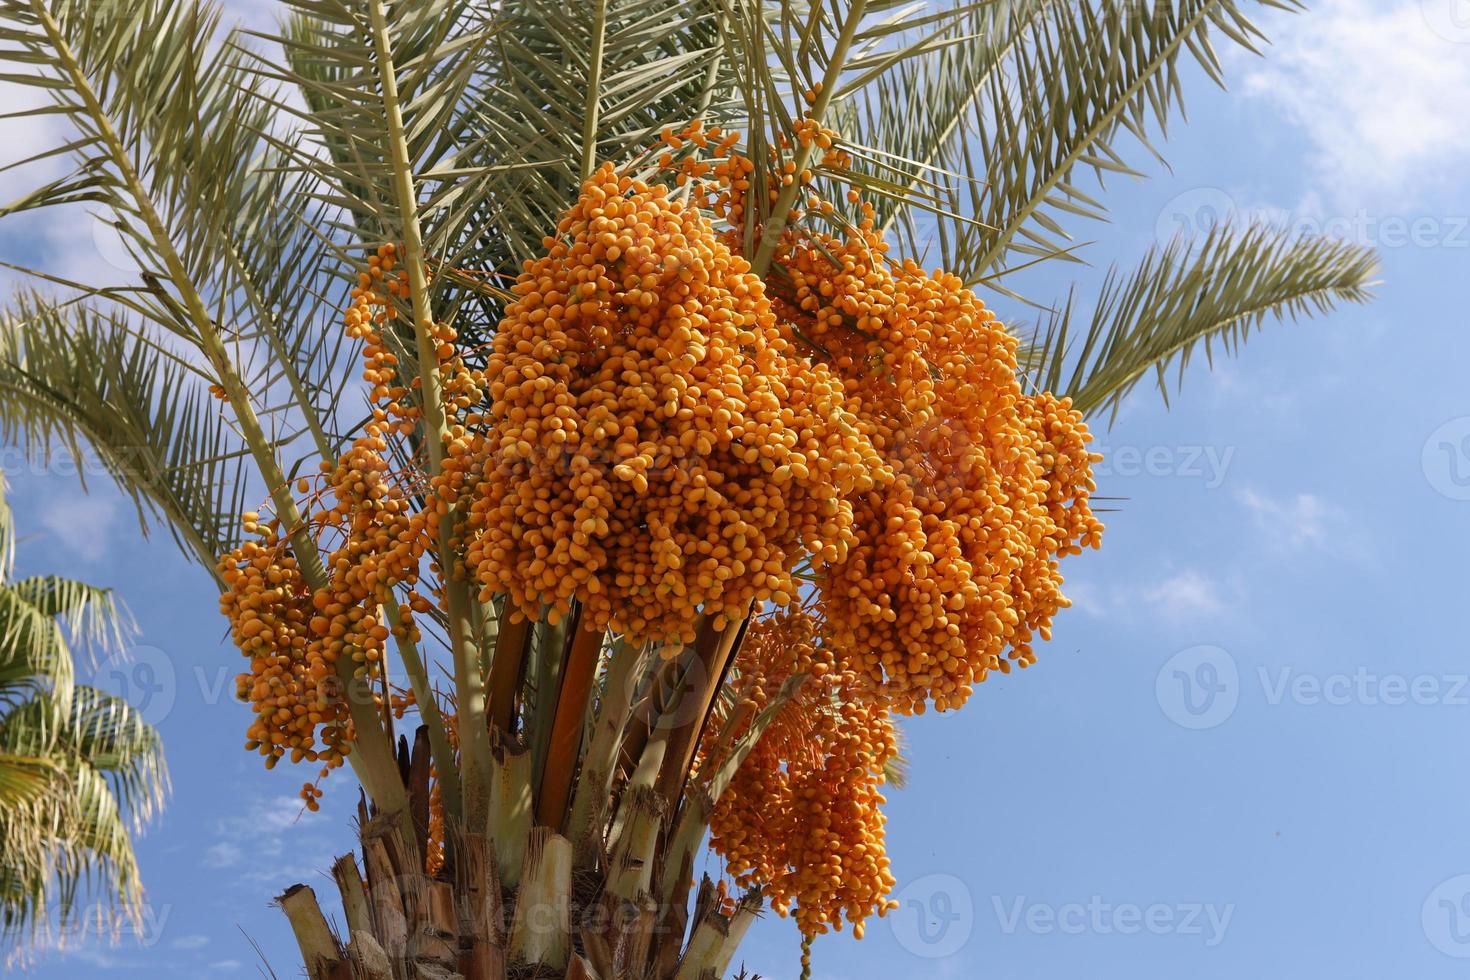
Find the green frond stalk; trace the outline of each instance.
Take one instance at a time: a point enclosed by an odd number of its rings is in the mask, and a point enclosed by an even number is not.
[[[383,0],[368,0],[376,53],[376,66],[381,85],[398,211],[411,294],[430,478],[442,472],[448,429],[439,374],[437,349],[414,176],[405,134],[390,32]],[[453,545],[455,517],[453,504],[444,501],[438,527],[439,561],[447,600],[451,651],[455,672],[464,813],[470,827],[489,826],[491,762],[484,681],[480,674],[480,655],[475,643],[469,587],[457,574]]]
[[[819,125],[825,120],[828,108],[838,88],[838,83],[846,67],[846,60],[866,11],[867,0],[851,0],[841,29],[830,52],[820,91],[816,93],[809,115]],[[759,244],[751,260],[752,269],[758,275],[766,275],[777,250],[790,213],[802,189],[800,180],[794,180],[781,190],[762,230]],[[793,166],[798,175],[808,167],[816,144],[808,142],[796,147]]]
[[[460,776],[456,755],[449,741],[445,722],[439,706],[435,691],[418,648],[406,638],[398,637],[395,643],[415,697],[415,703],[428,733],[437,778],[440,786],[446,813],[457,819],[463,819],[463,806]],[[390,594],[383,607],[387,623],[403,624],[402,611],[395,597]]]
[[[320,590],[328,583],[315,542],[303,522],[286,478],[256,414],[250,392],[244,385],[199,291],[113,123],[45,0],[30,0],[31,11],[47,36],[68,85],[80,100],[126,190],[129,198],[180,297],[195,338],[234,410],[236,422],[271,496],[277,517],[291,541],[307,583]],[[358,736],[356,750],[349,757],[354,770],[377,804],[392,813],[403,809],[406,802],[388,741],[373,707],[371,693],[355,672],[351,658],[340,658],[337,667]]]
[[[594,11],[592,33],[593,41],[589,57],[590,62],[584,127],[582,134],[582,154],[580,172],[582,180],[587,180],[597,167],[597,136],[600,116],[602,75],[607,17],[608,0],[593,0]]]
[[[1268,317],[1293,318],[1327,311],[1339,304],[1366,302],[1378,268],[1374,250],[1353,243],[1299,236],[1264,225],[1237,227],[1226,222],[1196,241],[1181,237],[1149,251],[1129,274],[1109,272],[1080,342],[1074,342],[1071,304],[1051,316],[1020,356],[1036,386],[1071,398],[1078,409],[1089,414],[1109,410],[1114,417],[1123,399],[1149,372],[1155,374],[1160,395],[1168,402],[1167,368],[1175,363],[1181,375],[1195,346],[1203,344],[1208,357],[1215,342],[1233,354]]]

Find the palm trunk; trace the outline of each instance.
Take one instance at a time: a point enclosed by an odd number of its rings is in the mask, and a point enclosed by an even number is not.
[[[530,978],[585,978],[589,980],[702,980],[722,976],[759,907],[759,896],[749,895],[726,916],[707,877],[696,901],[690,940],[686,947],[684,930],[669,932],[669,924],[685,917],[660,914],[660,904],[646,891],[633,901],[616,896],[584,870],[573,871],[571,842],[543,827],[533,833],[520,890],[504,888],[490,846],[484,837],[460,835],[455,843],[453,865],[432,878],[420,870],[415,850],[404,842],[397,821],[379,815],[363,826],[361,836],[362,874],[357,856],[345,854],[332,869],[348,925],[346,939],[332,929],[312,888],[295,884],[277,899],[293,926],[310,980],[504,980]]]
[[[277,899],[297,936],[307,974],[313,980],[512,980],[571,978],[589,980],[718,980],[760,906],[759,892],[749,893],[731,910],[705,877],[690,911],[688,904],[694,851],[703,838],[712,802],[693,784],[671,799],[658,784],[667,784],[671,744],[681,761],[689,740],[662,729],[640,749],[636,766],[620,784],[615,806],[602,762],[580,767],[577,779],[595,779],[600,787],[574,786],[586,796],[601,798],[576,844],[553,827],[532,826],[534,781],[549,776],[532,772],[529,749],[516,743],[498,747],[492,825],[477,834],[450,817],[445,860],[435,875],[426,873],[426,848],[404,835],[411,826],[426,840],[430,738],[421,726],[411,752],[403,739],[398,753],[411,819],[359,807],[360,852],[339,857],[332,871],[345,918],[346,935],[332,928],[312,888],[295,884]],[[622,696],[622,670],[610,676],[612,704]],[[697,733],[702,717],[685,722]],[[601,721],[626,715],[612,710]],[[567,655],[586,659],[585,649]],[[560,784],[565,772],[550,774]]]

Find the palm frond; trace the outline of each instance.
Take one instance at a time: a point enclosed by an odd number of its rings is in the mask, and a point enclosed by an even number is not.
[[[161,737],[132,704],[107,692],[87,686],[77,686],[69,727],[61,735],[61,744],[86,765],[103,774],[127,822],[136,829],[151,819],[162,804],[169,790],[169,781]]]
[[[999,280],[1005,273],[1038,259],[1071,258],[1072,238],[1063,225],[1065,218],[1106,219],[1106,207],[1075,181],[1079,170],[1089,170],[1101,183],[1109,174],[1139,175],[1126,160],[1119,139],[1129,136],[1157,159],[1150,133],[1164,133],[1173,114],[1182,110],[1182,75],[1187,51],[1211,79],[1224,84],[1214,39],[1222,36],[1253,51],[1263,37],[1235,0],[1145,0],[1139,3],[1022,3],[994,14],[994,22],[969,51],[944,52],[890,84],[911,107],[934,85],[941,111],[933,131],[924,123],[910,145],[908,178],[889,177],[907,189],[921,183],[935,189],[933,199],[887,207],[883,215],[909,255],[937,251],[936,261],[972,285],[982,281],[1005,293]],[[878,146],[906,145],[895,133],[904,117],[892,110],[869,127]],[[1295,0],[1264,0],[1268,5],[1299,9]]]
[[[75,202],[80,198],[103,205],[143,270],[166,279],[171,259],[151,227],[156,216],[169,231],[168,247],[183,259],[187,273],[198,282],[210,282],[222,266],[221,231],[231,220],[231,190],[256,157],[257,134],[267,121],[266,108],[261,101],[236,97],[242,83],[241,72],[216,41],[220,13],[214,4],[144,0],[126,5],[75,0],[2,0],[0,14],[6,23],[0,58],[27,66],[26,82],[43,90],[51,102],[20,114],[61,113],[72,126],[73,139],[45,150],[45,155],[71,157],[76,172],[55,189],[26,197],[27,209]],[[188,322],[160,314],[159,325],[192,337]]]
[[[94,768],[62,758],[62,774],[38,797],[13,807],[0,808],[0,833],[6,834],[7,847],[0,854],[0,935],[19,944],[20,950],[45,930],[57,929],[62,936],[84,919],[94,919],[97,927],[115,929],[124,921],[136,922],[141,911],[142,889],[138,866],[123,813],[104,775]]]
[[[478,166],[496,168],[503,174],[495,197],[476,208],[464,232],[489,231],[480,241],[461,236],[452,254],[458,265],[486,271],[518,273],[521,261],[541,251],[543,235],[575,197],[589,161],[629,163],[645,153],[664,128],[681,129],[696,117],[716,126],[729,121],[733,110],[730,65],[720,0],[604,0],[571,7],[553,0],[513,0],[502,5],[496,40],[484,59],[485,85],[467,120],[493,137],[482,147]]]
[[[878,224],[887,230],[900,220],[910,224],[907,234],[913,235],[912,223],[951,203],[955,183],[985,176],[950,169],[967,162],[956,153],[958,143],[971,138],[976,114],[993,85],[992,78],[1002,70],[1033,22],[1045,13],[1048,0],[996,0],[970,13],[962,24],[963,39],[907,60],[874,80],[868,90],[846,104],[836,126],[855,155],[852,177],[859,186],[872,185],[870,197]]]
[[[211,569],[216,558],[233,546],[248,489],[246,448],[194,370],[133,330],[122,313],[103,311],[81,302],[54,304],[34,295],[21,297],[14,305],[0,341],[0,433],[38,457],[52,451],[68,452],[81,464],[88,447],[98,455],[121,489],[132,497],[142,519],[159,515],[187,553]]]
[[[43,754],[56,730],[69,719],[75,680],[75,669],[64,631],[56,621],[9,587],[0,587],[0,713],[15,709],[44,694],[56,713],[47,723],[35,729],[36,741],[28,743],[14,742],[9,746],[12,750]]]
[[[744,222],[745,248],[758,272],[765,270],[802,185],[784,182],[773,198],[769,184],[776,174],[819,169],[810,143],[787,144],[797,119],[804,117],[823,125],[851,123],[874,96],[874,85],[892,73],[904,73],[913,63],[965,44],[986,3],[961,3],[933,9],[927,3],[906,4],[860,0],[815,4],[786,0],[766,4],[752,0],[724,0],[724,27],[735,66],[735,84],[743,104],[740,119],[746,131],[745,154],[754,161],[752,204]],[[905,189],[892,179],[861,169],[834,173],[834,179],[905,200]],[[884,150],[862,148],[848,140],[842,147],[871,156],[892,157]]]
[[[120,233],[139,270],[136,287],[103,290],[38,272],[41,278],[91,298],[103,316],[126,310],[138,345],[191,348],[176,363],[208,365],[198,373],[228,390],[241,435],[274,487],[275,448],[309,432],[322,449],[336,392],[325,379],[336,372],[345,342],[338,332],[322,331],[313,279],[330,252],[309,236],[286,231],[291,222],[318,220],[319,213],[301,213],[299,187],[279,174],[280,154],[269,138],[275,109],[259,75],[243,68],[240,47],[222,42],[217,4],[145,0],[132,4],[96,4],[74,0],[0,0],[0,16],[6,20],[0,58],[26,67],[28,80],[51,100],[33,112],[59,114],[71,125],[71,138],[47,150],[45,155],[72,157],[78,169],[62,189],[26,196],[26,208],[75,203],[82,191]],[[198,537],[184,524],[181,529],[192,554],[219,538],[212,532]],[[194,399],[178,413],[197,417],[201,407]],[[180,517],[175,507],[165,506],[171,521]]]
[[[54,783],[60,774],[60,768],[51,760],[44,756],[0,752],[0,809],[12,809],[40,798]]]
[[[344,407],[360,344],[340,328],[334,288],[348,273],[349,262],[331,235],[332,226],[340,220],[341,210],[318,199],[315,176],[290,169],[291,155],[272,147],[264,150],[253,173],[239,182],[230,207],[235,217],[226,245],[226,277],[231,286],[224,299],[225,316],[236,344],[258,356],[241,358],[250,391],[274,393],[277,404],[263,410],[273,419],[289,418],[278,425],[280,443],[290,443],[303,432],[311,438],[297,452],[331,460],[354,432]]]
[[[19,941],[20,950],[42,930],[59,927],[63,934],[80,916],[97,914],[99,927],[135,919],[140,912],[141,886],[130,834],[155,812],[169,789],[160,736],[129,703],[98,689],[74,686],[59,618],[93,601],[99,590],[50,582],[45,588],[27,588],[32,597],[22,597],[13,587],[0,587],[0,622],[22,619],[32,624],[30,631],[5,630],[7,644],[0,659],[0,840],[0,935]],[[81,906],[82,894],[102,900]],[[42,613],[41,608],[55,608],[55,615]],[[36,621],[50,623],[49,632]]]
[[[721,120],[727,70],[717,0],[612,0],[573,6],[541,0],[514,0],[488,8],[465,0],[395,8],[390,44],[426,254],[434,266],[435,309],[465,316],[466,346],[473,348],[493,329],[504,294],[495,277],[515,275],[576,194],[588,149],[596,159],[626,162],[647,147],[663,127],[683,125],[696,115]],[[274,106],[295,118],[310,145],[297,147],[296,165],[316,178],[321,202],[339,209],[344,250],[368,242],[401,240],[393,169],[380,138],[388,123],[376,74],[369,4],[366,0],[290,0],[292,15],[278,40],[287,54],[286,66],[256,64],[261,77],[297,88],[306,107],[281,97]],[[347,261],[344,274],[355,275],[356,267]]]
[[[1022,353],[1023,367],[1037,387],[1071,397],[1078,410],[1093,414],[1107,407],[1115,414],[1121,401],[1146,374],[1153,372],[1166,403],[1169,395],[1167,371],[1174,364],[1181,375],[1198,344],[1211,359],[1215,342],[1232,355],[1268,317],[1292,318],[1324,312],[1341,303],[1366,301],[1377,269],[1376,255],[1367,247],[1327,238],[1302,237],[1261,224],[1239,228],[1226,224],[1211,230],[1200,242],[1178,237],[1166,246],[1151,248],[1135,269],[1125,275],[1110,271],[1082,336],[1076,339],[1071,302],[1048,318]]]
[[[0,582],[7,581],[12,574],[14,561],[14,546],[15,542],[13,512],[9,503],[9,486],[3,472],[0,472]]]
[[[110,588],[99,587],[53,575],[42,575],[18,580],[8,585],[14,594],[34,607],[40,615],[61,620],[67,627],[71,644],[97,651],[115,651],[121,649],[127,638],[136,628],[131,616],[121,601]]]

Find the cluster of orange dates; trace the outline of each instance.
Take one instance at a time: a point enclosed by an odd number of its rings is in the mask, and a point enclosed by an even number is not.
[[[777,712],[713,813],[713,844],[739,885],[759,885],[808,937],[887,911],[893,880],[883,846],[882,780],[897,747],[892,715],[959,707],[990,673],[1028,665],[1064,599],[1058,560],[1099,543],[1102,527],[1089,508],[1092,462],[1086,425],[1067,400],[1023,390],[1016,341],[958,278],[892,259],[870,209],[851,193],[857,220],[844,224],[831,204],[810,195],[813,171],[789,165],[765,174],[734,150],[738,138],[697,127],[664,138],[680,194],[602,166],[519,277],[483,369],[465,367],[450,327],[431,324],[449,418],[442,473],[415,482],[389,469],[388,442],[420,422],[381,333],[407,289],[390,245],[371,258],[346,315],[347,330],[363,340],[375,415],[365,435],[328,472],[304,519],[314,535],[336,532],[324,588],[308,588],[279,523],[247,524],[261,535],[221,560],[225,610],[252,668],[239,683],[256,710],[250,745],[267,756],[341,763],[352,738],[344,708],[323,691],[344,657],[371,675],[390,635],[416,642],[412,615],[430,606],[416,591],[423,559],[436,553],[437,517],[454,505],[456,569],[489,599],[502,593],[518,617],[560,619],[577,602],[586,625],[619,633],[630,643],[690,643],[701,614],[721,625],[757,613],[732,673],[733,699],[709,725],[699,767],[705,773],[793,674],[812,678]],[[835,232],[788,225],[763,276],[741,251],[756,189],[777,200],[794,184],[801,200],[787,215],[826,214]],[[793,139],[831,171],[846,162],[833,133],[803,119]],[[409,590],[402,621],[385,623],[383,609],[394,588]]]
[[[343,690],[347,675],[377,677],[390,636],[417,643],[419,635],[413,616],[428,611],[431,602],[415,590],[427,544],[424,513],[414,510],[411,489],[385,458],[392,432],[411,423],[415,411],[401,406],[408,391],[397,381],[394,359],[377,331],[391,317],[392,299],[407,287],[393,272],[396,249],[388,244],[371,257],[344,316],[347,332],[364,341],[365,377],[379,406],[364,432],[335,463],[324,463],[316,491],[311,480],[302,479],[304,523],[319,547],[323,584],[313,588],[303,573],[291,540],[297,528],[283,528],[279,519],[262,522],[255,513],[245,515],[244,531],[257,536],[220,558],[217,571],[225,586],[220,602],[237,645],[250,660],[250,671],[237,676],[237,693],[255,712],[246,747],[263,755],[269,767],[288,755],[292,761],[324,762],[321,775],[342,765],[351,748],[354,732]],[[388,622],[383,607],[397,588],[406,591],[406,604],[396,622]],[[301,792],[308,808],[316,809],[320,791],[308,782]],[[399,707],[390,691],[383,693],[391,707]],[[344,660],[352,665],[350,673],[340,669]]]
[[[838,563],[855,540],[851,497],[873,487],[868,473],[882,465],[844,405],[841,379],[802,357],[778,321],[762,284],[698,209],[671,198],[666,188],[619,176],[609,164],[588,180],[539,259],[528,262],[500,325],[485,372],[491,404],[480,456],[485,462],[468,511],[467,567],[473,569],[486,598],[504,592],[525,617],[535,617],[543,604],[557,618],[578,600],[586,623],[645,641],[693,641],[697,615],[739,620],[757,602],[791,603],[800,589],[792,572],[802,560]]]
[[[886,705],[859,693],[856,674],[837,666],[832,649],[819,641],[817,620],[807,610],[783,610],[760,620],[748,634],[740,652],[731,705],[701,752],[701,773],[722,762],[723,753],[794,676],[808,678],[779,710],[738,770],[712,816],[711,846],[724,857],[727,870],[741,886],[761,886],[779,914],[791,914],[805,936],[816,935],[846,917],[860,937],[867,915],[886,912],[893,904],[886,898],[894,882],[884,846],[883,784],[887,766],[897,754],[897,735]]]

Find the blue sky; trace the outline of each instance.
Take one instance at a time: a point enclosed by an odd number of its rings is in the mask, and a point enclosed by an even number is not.
[[[1122,497],[1101,549],[1067,569],[1074,608],[1062,614],[1036,668],[986,683],[961,713],[907,721],[910,785],[889,795],[889,846],[904,906],[857,943],[845,935],[817,941],[817,977],[1417,977],[1463,976],[1470,956],[1470,658],[1461,621],[1470,604],[1463,553],[1470,532],[1470,313],[1470,188],[1463,176],[1470,139],[1470,7],[1462,0],[1323,0],[1305,17],[1262,16],[1276,42],[1266,61],[1230,55],[1228,96],[1191,71],[1190,119],[1163,145],[1172,169],[1109,185],[1114,225],[1074,227],[1093,268],[1051,268],[1028,283],[1040,297],[1097,281],[1110,261],[1128,265],[1154,240],[1226,210],[1257,214],[1379,245],[1384,269],[1375,304],[1298,324],[1269,324],[1239,359],[1192,366],[1171,412],[1142,389],[1097,441],[1105,452],[1100,493]],[[293,975],[294,945],[270,898],[296,880],[326,887],[323,871],[350,842],[351,785],[334,778],[320,815],[299,813],[300,771],[266,772],[240,748],[247,711],[229,698],[240,658],[226,642],[212,587],[161,537],[144,543],[127,505],[97,479],[84,496],[72,474],[28,464],[12,451],[4,457],[22,530],[21,570],[61,572],[118,588],[134,610],[142,630],[132,662],[102,665],[96,682],[134,696],[164,732],[175,784],[169,809],[138,844],[152,913],[146,930],[112,948],[86,941],[43,957],[35,976],[253,976],[256,941],[282,976]],[[107,252],[85,228],[24,225],[0,231],[0,251],[103,269]],[[749,969],[778,980],[797,974],[797,937],[789,921],[762,920],[741,951]],[[1025,314],[997,297],[1003,316]]]

